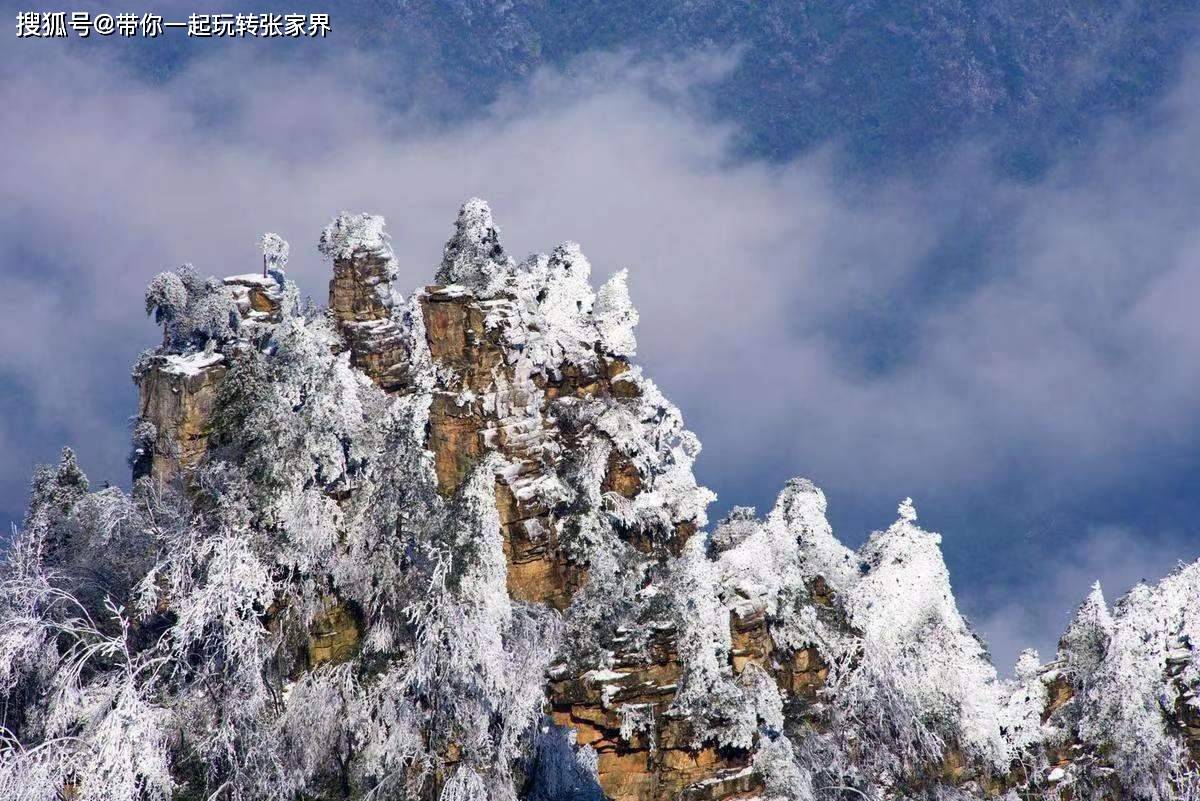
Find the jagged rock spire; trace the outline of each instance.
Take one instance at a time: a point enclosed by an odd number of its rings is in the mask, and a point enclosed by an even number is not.
[[[318,246],[319,251],[333,262],[333,275],[329,287],[329,307],[350,347],[352,364],[362,370],[385,389],[396,389],[407,384],[411,339],[395,324],[394,314],[404,301],[395,288],[397,265],[382,216],[363,213],[350,215],[344,212],[329,223],[322,234]]]
[[[341,321],[375,321],[388,318],[393,304],[392,286],[397,270],[388,234],[384,231],[385,221],[382,216],[364,213],[350,214],[344,212],[328,223],[320,238],[317,250],[334,261],[334,275],[330,285],[330,307]]]

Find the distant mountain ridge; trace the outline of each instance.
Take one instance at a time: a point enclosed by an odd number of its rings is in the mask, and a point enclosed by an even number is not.
[[[452,3],[411,2],[348,9],[337,16],[365,47],[403,45],[404,60],[422,75],[446,85],[448,94],[467,103],[493,100],[498,89],[526,77],[541,66],[567,67],[583,52],[624,50],[647,57],[677,56],[706,48],[739,49],[739,64],[706,95],[716,116],[737,122],[746,152],[781,160],[830,142],[845,145],[853,164],[887,170],[927,161],[947,145],[971,138],[995,145],[1007,170],[1031,175],[1092,132],[1092,126],[1107,115],[1141,109],[1170,85],[1200,22],[1200,12],[1193,3],[1168,1],[1148,6],[1126,0],[1046,4],[1024,2],[806,3],[573,3],[570,13],[536,0],[498,4],[465,0]]]
[[[442,103],[446,115],[468,114],[541,68],[569,69],[582,53],[625,51],[642,58],[675,58],[707,49],[741,52],[738,66],[703,97],[715,116],[738,124],[745,153],[781,160],[829,143],[846,146],[850,163],[876,172],[933,162],[945,146],[972,139],[996,146],[1000,162],[1015,175],[1033,175],[1091,135],[1106,116],[1145,109],[1172,84],[1200,25],[1200,9],[1185,0],[1040,3],[925,0],[916,3],[670,2],[652,4],[574,1],[569,12],[539,0],[374,1],[331,9],[332,40],[363,51],[390,54],[377,65],[383,94],[402,105],[413,99],[412,86],[434,87],[421,100]],[[183,40],[165,39],[127,54],[145,75],[159,78],[209,50]],[[291,13],[295,8],[269,0],[261,8]]]

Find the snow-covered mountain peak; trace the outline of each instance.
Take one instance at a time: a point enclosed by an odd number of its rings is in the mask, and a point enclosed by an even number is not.
[[[633,362],[637,317],[624,270],[594,291],[589,261],[572,242],[514,263],[485,202],[473,198],[462,207],[433,284],[404,295],[382,216],[342,213],[321,233],[318,249],[333,262],[327,309],[310,308],[284,273],[282,238],[263,240],[270,271],[206,280],[190,266],[156,275],[146,292],[146,310],[163,329],[163,343],[138,359],[132,490],[91,489],[71,453],[36,475],[29,512],[0,569],[0,688],[7,709],[0,741],[0,797],[16,799],[323,799],[715,801],[719,799],[1196,799],[1200,747],[1200,564],[1184,566],[1156,586],[1139,586],[1110,610],[1097,585],[1076,613],[1051,664],[1026,651],[1011,682],[999,680],[983,645],[957,607],[937,534],[921,529],[911,499],[900,503],[897,520],[853,552],[833,535],[822,491],[806,479],[789,480],[765,518],[742,506],[708,531],[707,507],[714,498],[691,470],[701,446],[678,410]]]

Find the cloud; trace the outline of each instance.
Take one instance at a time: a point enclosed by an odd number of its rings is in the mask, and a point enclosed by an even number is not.
[[[7,262],[25,266],[4,275],[4,296],[15,302],[5,321],[11,340],[24,343],[3,353],[3,371],[24,395],[5,425],[20,444],[4,465],[7,506],[33,458],[50,458],[49,434],[61,430],[106,477],[123,473],[115,447],[122,421],[111,417],[114,396],[132,403],[124,367],[156,334],[139,316],[141,287],[155,271],[187,260],[218,275],[253,266],[255,237],[263,229],[281,231],[293,241],[293,272],[303,287],[320,297],[329,273],[310,246],[329,216],[344,208],[384,212],[410,285],[428,282],[459,202],[476,193],[491,199],[515,253],[548,249],[566,237],[582,241],[601,275],[630,265],[633,289],[644,312],[643,351],[665,384],[686,393],[725,379],[717,372],[692,372],[697,364],[751,365],[756,382],[771,380],[762,367],[821,357],[799,351],[789,357],[793,313],[858,292],[870,279],[864,273],[879,242],[857,245],[859,263],[821,277],[818,252],[828,231],[866,225],[869,208],[851,210],[834,197],[822,158],[781,168],[729,161],[732,127],[711,124],[679,109],[687,90],[727,69],[729,55],[711,54],[649,68],[621,56],[591,57],[576,79],[546,71],[508,93],[474,121],[448,130],[374,102],[369,60],[359,56],[313,74],[300,66],[232,57],[199,62],[162,85],[145,84],[109,63],[104,70],[70,57],[46,57],[37,70],[21,68],[3,88],[5,106],[21,110],[4,121],[2,135],[19,158],[2,197],[17,212],[5,237]],[[903,266],[913,221],[881,216],[872,226],[893,231],[886,248]],[[773,419],[787,412],[788,398],[766,390],[758,395]],[[85,421],[105,418],[112,432],[100,442]],[[722,398],[721,410],[747,399]]]
[[[1149,533],[1116,526],[1103,526],[1090,531],[1085,538],[1066,553],[1041,560],[1030,570],[1028,590],[991,588],[971,605],[989,610],[973,621],[988,635],[989,648],[999,672],[1009,674],[1023,648],[1035,647],[1044,662],[1055,658],[1058,638],[1065,629],[1075,609],[1084,599],[1094,582],[1099,581],[1110,606],[1138,582],[1155,583],[1177,566],[1181,542],[1160,533]]]
[[[342,208],[386,214],[406,284],[428,283],[460,201],[475,194],[490,199],[512,253],[547,250],[565,237],[580,241],[601,277],[626,266],[641,315],[641,359],[706,442],[700,474],[730,502],[766,503],[787,477],[805,473],[827,488],[836,515],[856,522],[885,511],[911,493],[934,521],[939,508],[976,505],[1000,486],[1018,492],[1011,505],[1087,495],[1155,471],[1163,452],[1197,447],[1199,322],[1190,305],[1197,288],[1197,226],[1187,215],[1200,192],[1190,144],[1200,132],[1195,71],[1159,111],[1157,127],[1113,127],[1097,148],[1028,186],[995,178],[980,152],[965,146],[933,176],[889,178],[874,185],[838,174],[828,149],[779,165],[733,157],[737,125],[711,121],[695,103],[704,85],[730,67],[730,54],[712,53],[652,66],[620,55],[590,56],[565,73],[541,71],[465,122],[448,126],[411,109],[385,105],[372,55],[333,59],[318,71],[229,49],[152,85],[114,63],[42,51],[34,68],[4,56],[0,132],[12,155],[0,198],[10,212],[1,224],[0,405],[0,508],[16,515],[33,462],[53,459],[61,442],[75,444],[94,479],[124,480],[125,418],[136,405],[126,367],[158,334],[140,315],[142,286],[157,271],[187,261],[218,276],[255,269],[257,235],[271,229],[292,240],[292,277],[320,300],[329,272],[314,250],[317,233]],[[982,627],[1002,640],[1030,618],[994,613]],[[959,590],[992,611],[1005,605],[985,584]],[[996,524],[947,534],[947,549],[969,537],[995,537]],[[1056,586],[1050,571],[1029,580]]]

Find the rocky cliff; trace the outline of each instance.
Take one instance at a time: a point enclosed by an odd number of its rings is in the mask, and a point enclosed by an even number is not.
[[[0,788],[24,787],[15,797],[160,798],[698,799],[985,798],[1157,799],[1198,797],[1200,665],[1192,647],[1200,633],[1200,565],[1186,566],[1156,587],[1138,587],[1111,610],[1098,590],[1082,604],[1053,661],[1026,652],[1013,680],[999,681],[983,646],[957,610],[936,535],[920,529],[912,502],[901,503],[897,520],[854,553],[833,538],[820,490],[801,478],[789,482],[766,517],[741,507],[711,528],[704,511],[713,498],[690,471],[700,446],[672,405],[633,362],[637,316],[620,272],[594,292],[587,258],[571,242],[518,263],[507,255],[487,205],[475,199],[463,206],[433,283],[404,297],[381,217],[341,214],[322,234],[318,248],[333,263],[327,309],[303,308],[284,272],[202,281],[189,269],[156,277],[146,301],[164,327],[164,344],[138,362],[133,495],[90,493],[71,462],[39,474],[30,513],[6,571],[6,617],[23,635],[0,643],[0,685],[18,710],[0,770]],[[105,592],[83,592],[85,571],[104,576]],[[115,552],[144,554],[112,565]]]

